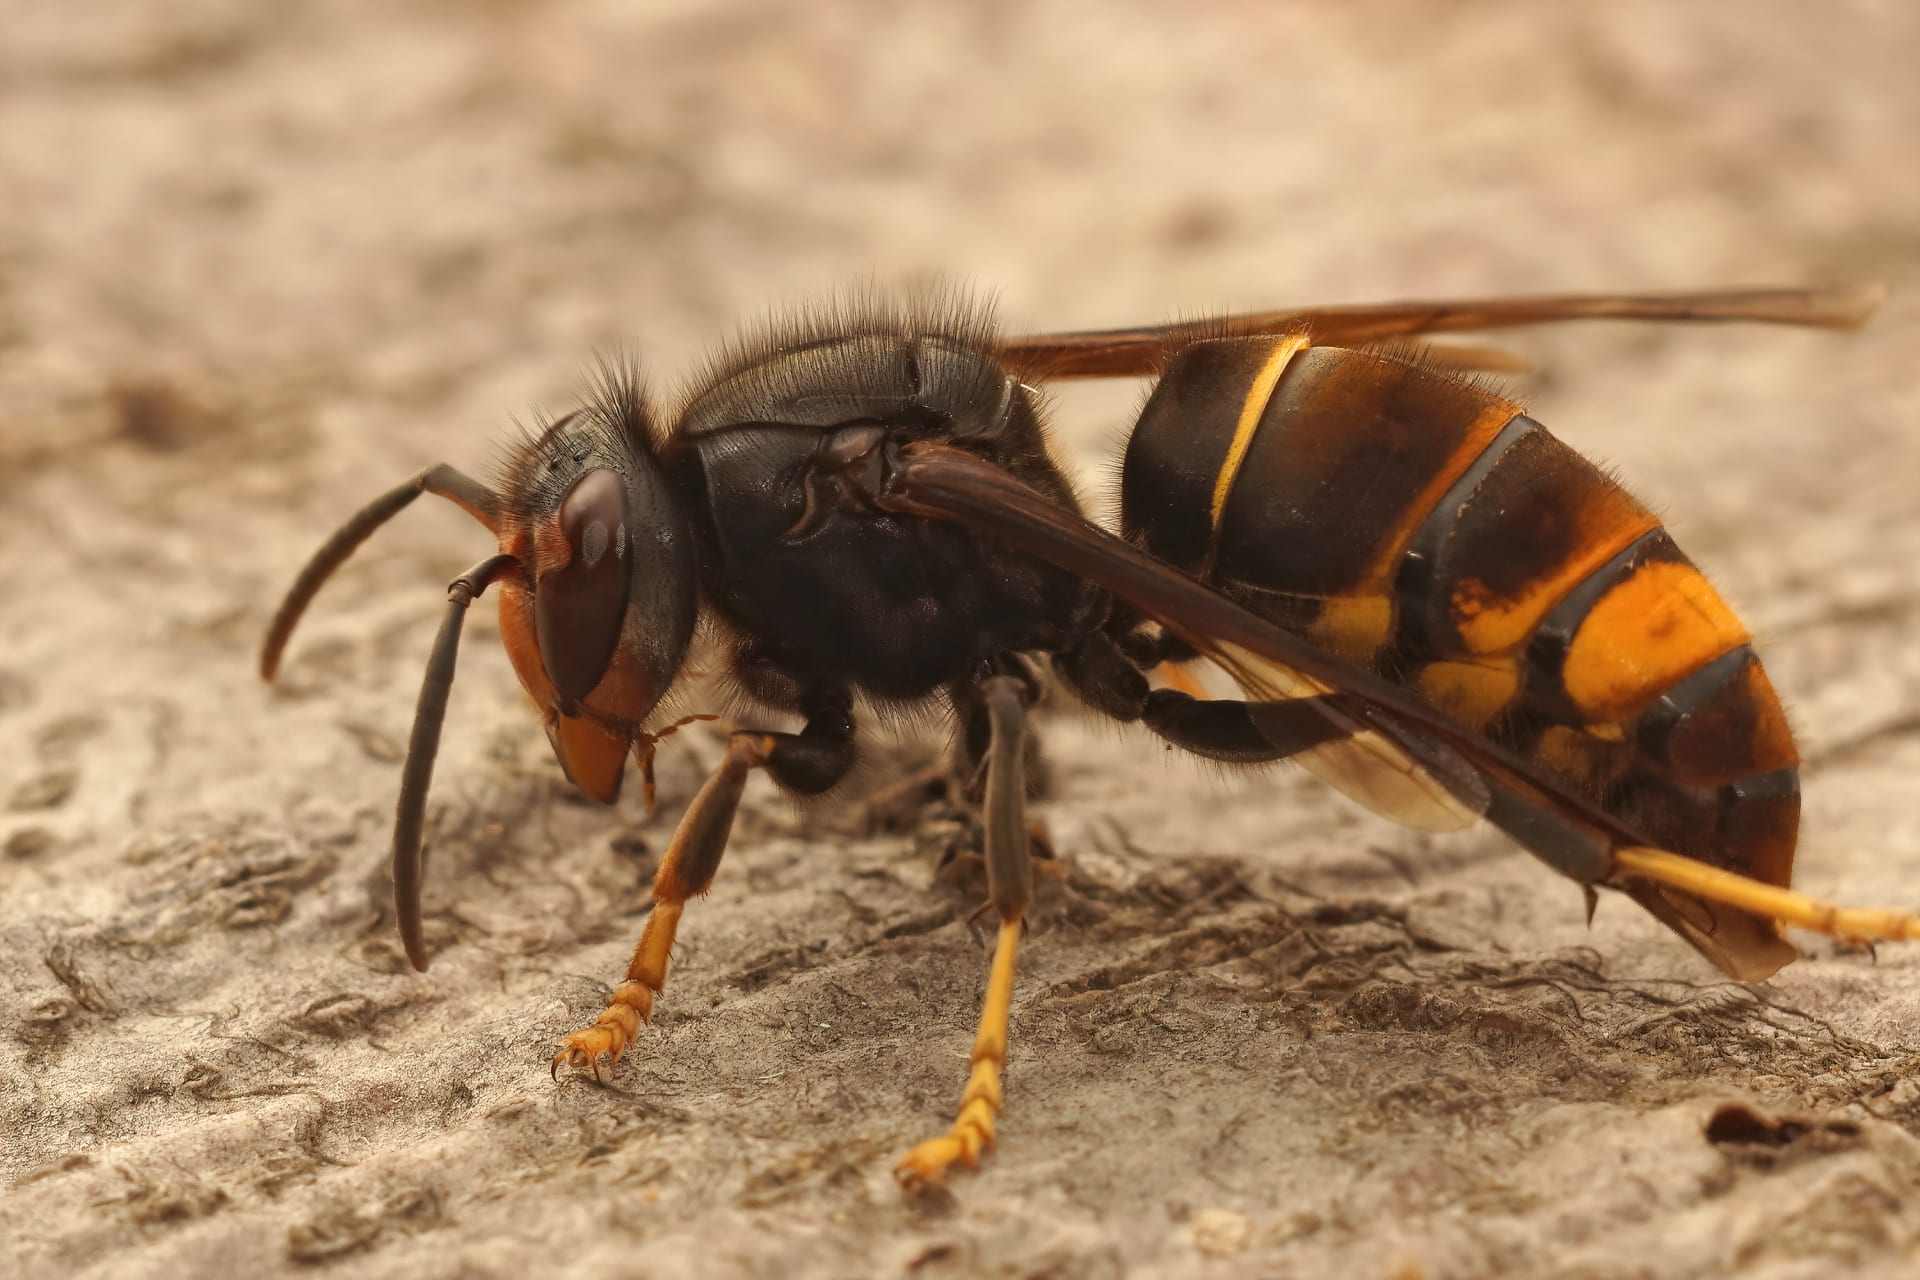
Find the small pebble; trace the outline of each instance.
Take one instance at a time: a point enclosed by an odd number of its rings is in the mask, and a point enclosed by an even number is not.
[[[1252,1224],[1245,1215],[1235,1211],[1219,1209],[1207,1209],[1196,1212],[1191,1219],[1189,1230],[1193,1243],[1201,1252],[1213,1257],[1230,1257],[1245,1251],[1252,1235]]]

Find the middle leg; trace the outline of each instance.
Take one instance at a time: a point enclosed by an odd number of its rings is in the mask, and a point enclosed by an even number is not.
[[[915,852],[932,856],[934,881],[976,901],[987,888],[986,858],[987,788],[993,722],[982,693],[988,677],[980,676],[950,688],[958,728],[928,788],[915,830]],[[1028,801],[1046,796],[1050,786],[1050,768],[1030,718],[1022,721],[1020,757],[1010,776],[1018,780]],[[1065,876],[1043,823],[1036,820],[1027,823],[1028,846],[1036,879]],[[1024,705],[1031,710],[1043,694],[1037,675],[1022,663],[1013,660],[1001,673],[1018,680],[1024,691]]]
[[[950,1166],[974,1167],[982,1150],[994,1144],[996,1119],[1002,1108],[1010,1007],[1018,946],[1034,885],[1024,810],[1024,722],[1030,686],[1015,677],[993,676],[978,686],[989,729],[983,814],[989,906],[1001,921],[986,994],[970,1060],[970,1071],[953,1127],[945,1134],[915,1146],[896,1164],[896,1176],[908,1187],[939,1185]]]

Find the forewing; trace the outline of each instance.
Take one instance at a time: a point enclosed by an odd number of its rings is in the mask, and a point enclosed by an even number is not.
[[[1189,641],[1230,676],[1242,690],[1257,724],[1261,705],[1316,696],[1319,713],[1336,726],[1339,736],[1288,757],[1319,779],[1377,814],[1408,827],[1432,833],[1464,829],[1483,815],[1488,800],[1484,782],[1462,757],[1429,737],[1358,702],[1332,696],[1336,691],[1277,661],[1235,646]]]
[[[1372,681],[1389,699],[1408,700],[1398,687],[1361,672],[1263,623],[1217,593],[1044,498],[995,465],[963,451],[936,445],[913,445],[881,497],[882,507],[965,523],[1093,581],[1157,619],[1222,668],[1243,689],[1257,719],[1260,705],[1308,698],[1330,725],[1328,740],[1293,757],[1312,772],[1358,802],[1395,821],[1425,831],[1453,830],[1470,824],[1488,805],[1487,789],[1477,770],[1456,750],[1353,687],[1354,675]],[[1235,635],[1234,620],[1253,620],[1254,632]]]
[[[1579,320],[1626,320],[1668,322],[1752,322],[1835,329],[1858,328],[1879,305],[1885,289],[1871,285],[1849,288],[1711,290],[1679,293],[1519,296],[1303,307],[1204,320],[1105,330],[1026,335],[1007,340],[1000,349],[1007,364],[1034,378],[1057,379],[1145,376],[1157,371],[1170,352],[1185,344],[1208,337],[1304,332],[1318,345],[1349,347],[1434,334],[1509,328]],[[1462,357],[1462,367],[1477,367]]]

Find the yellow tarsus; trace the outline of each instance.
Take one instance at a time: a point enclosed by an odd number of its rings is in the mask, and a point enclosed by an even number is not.
[[[1813,899],[1786,888],[1768,884],[1664,850],[1626,846],[1613,854],[1615,871],[1661,884],[1792,926],[1848,940],[1920,941],[1920,917],[1895,910],[1845,907]]]
[[[996,1120],[1004,1104],[1001,1077],[1006,1063],[1009,1020],[1021,920],[1015,919],[1001,924],[971,1059],[971,1070],[952,1129],[945,1135],[922,1143],[907,1152],[895,1166],[896,1177],[908,1188],[940,1185],[951,1165],[974,1168],[982,1151],[994,1145]]]
[[[556,1077],[562,1064],[590,1072],[597,1081],[602,1080],[600,1060],[605,1056],[609,1072],[614,1067],[637,1035],[639,1024],[649,1022],[654,998],[663,989],[672,945],[684,904],[680,902],[657,901],[645,925],[629,967],[627,980],[613,991],[604,1010],[591,1026],[568,1035],[553,1060],[550,1073]]]

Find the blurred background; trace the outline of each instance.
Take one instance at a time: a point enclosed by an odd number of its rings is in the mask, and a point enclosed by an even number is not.
[[[996,297],[1010,329],[1100,327],[1279,305],[1427,296],[1886,281],[1892,301],[1862,335],[1582,326],[1512,338],[1537,369],[1515,389],[1563,437],[1618,466],[1746,612],[1812,755],[1804,878],[1869,903],[1915,901],[1920,839],[1909,804],[1916,760],[1920,275],[1920,8],[1908,3],[1119,3],[252,3],[8,5],[0,54],[0,886],[6,900],[1,1176],[32,1182],[32,1265],[229,1271],[352,1259],[396,1273],[537,1259],[563,1231],[603,1266],[791,1266],[790,1274],[1049,1265],[1053,1274],[1184,1273],[1264,1263],[1345,1274],[1526,1274],[1547,1240],[1564,1273],[1661,1275],[1820,1256],[1872,1272],[1915,1238],[1909,1187],[1856,1222],[1914,1163],[1902,1125],[1847,1154],[1852,1200],[1807,1177],[1708,1201],[1695,1123],[1657,1110],[1759,1078],[1795,1106],[1850,1106],[1914,1051],[1920,982],[1903,956],[1872,968],[1822,947],[1780,984],[1862,1050],[1791,1066],[1636,1041],[1638,1007],[1603,994],[1598,1043],[1543,1041],[1448,1069],[1513,1095],[1468,1127],[1428,1096],[1389,1126],[1338,1090],[1349,1068],[1299,1062],[1290,1022],[1245,1048],[1249,1008],[1202,981],[1167,998],[1218,1012],[1219,1060],[1291,1074],[1292,1112],[1186,1041],[1130,1032],[1138,1010],[1032,1001],[1028,1026],[1055,1027],[1057,1074],[1015,1051],[1013,1142],[945,1219],[917,1217],[888,1198],[886,1154],[945,1119],[971,1024],[976,955],[957,922],[919,952],[843,954],[849,857],[876,883],[920,884],[905,844],[796,835],[784,807],[762,796],[690,950],[679,1053],[714,1053],[714,1067],[624,1095],[548,1094],[543,1045],[593,1011],[638,925],[647,847],[667,830],[625,802],[616,822],[567,802],[479,609],[442,761],[440,901],[494,968],[399,976],[378,914],[397,758],[445,580],[484,551],[482,535],[450,508],[408,512],[320,598],[274,694],[252,676],[252,648],[291,571],[347,510],[431,461],[485,473],[513,421],[566,406],[595,350],[636,347],[662,400],[735,323],[858,281],[960,280]],[[1493,841],[1435,847],[1365,820],[1287,775],[1227,784],[1135,739],[1067,723],[1052,823],[1065,852],[1119,883],[1206,853],[1286,870],[1318,893],[1402,903],[1489,967],[1596,949],[1605,973],[1707,975],[1625,907],[1587,934],[1578,897]],[[1125,384],[1065,389],[1055,399],[1060,444],[1096,499],[1142,388]],[[863,1038],[817,1046],[796,1030],[820,994],[728,972],[771,947],[820,962],[871,1011]],[[1370,1098],[1415,1086],[1461,1044],[1308,1001],[1299,1024],[1346,1029],[1369,1061],[1415,1052]],[[1617,1138],[1642,1188],[1598,1195],[1573,1229],[1534,1198]],[[1043,994],[1158,936],[1146,918],[1034,960]],[[1536,1055],[1604,1063],[1607,1103],[1530,1079]],[[611,1179],[677,1208],[615,1225],[591,1208]],[[1507,1200],[1485,1190],[1520,1131],[1536,1165]],[[830,1053],[846,1085],[796,1109],[792,1095]],[[687,796],[695,759],[663,759],[666,822]],[[446,1141],[469,1172],[422,1171],[410,1144]],[[1140,962],[1208,974],[1241,954]],[[495,1218],[496,1179],[526,1188],[514,1214]],[[1129,1151],[1136,1123],[1164,1136],[1168,1151]],[[906,886],[869,913],[925,911]],[[1630,1219],[1640,1267],[1606,1242]],[[680,1128],[637,1098],[674,1094]],[[1121,1069],[1086,1035],[1127,1041]]]

